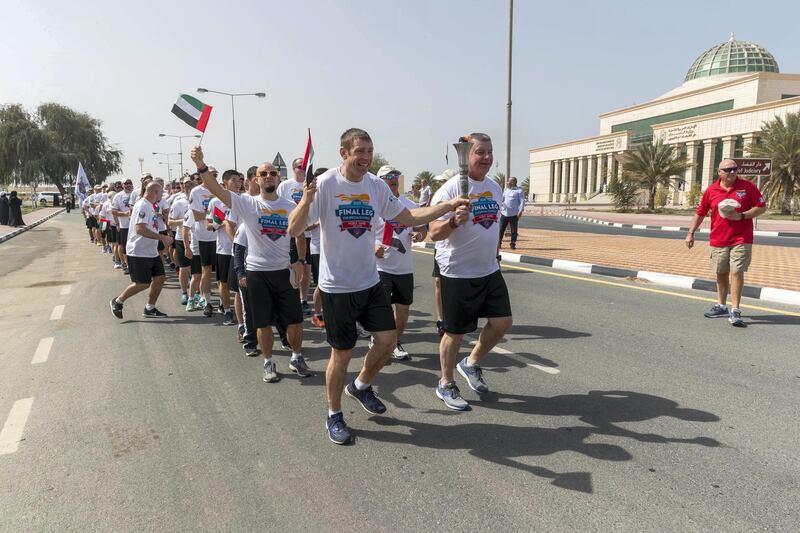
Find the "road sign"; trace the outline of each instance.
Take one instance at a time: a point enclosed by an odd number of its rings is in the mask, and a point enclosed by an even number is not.
[[[737,175],[741,176],[770,176],[772,171],[772,160],[767,158],[736,158],[733,160],[737,163],[738,169]]]
[[[279,151],[275,157],[273,161],[273,165],[277,168],[282,178],[287,178],[287,166]]]

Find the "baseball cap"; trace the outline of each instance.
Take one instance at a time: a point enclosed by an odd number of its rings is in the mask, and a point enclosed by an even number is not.
[[[389,165],[384,165],[378,170],[377,177],[384,179],[390,179],[390,177],[398,177],[403,174],[395,168]]]
[[[211,166],[209,166],[208,169],[209,172],[214,173],[218,173],[217,169],[215,167]]]

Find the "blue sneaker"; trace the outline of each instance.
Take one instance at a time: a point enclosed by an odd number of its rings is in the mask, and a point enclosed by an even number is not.
[[[713,318],[718,317],[729,316],[729,309],[724,305],[716,304],[703,314],[707,318]]]
[[[329,439],[336,444],[342,445],[352,443],[354,440],[343,418],[343,414],[340,412],[328,417],[326,422],[326,426]]]
[[[484,394],[489,392],[488,386],[482,376],[482,370],[480,366],[476,364],[471,366],[466,365],[467,358],[465,356],[456,366],[458,371],[467,381],[469,387],[474,391],[480,394]]]
[[[438,383],[435,393],[442,400],[449,409],[460,411],[465,411],[470,409],[469,405],[461,396],[459,390],[454,381],[446,384]]]
[[[366,411],[372,414],[383,414],[386,410],[385,406],[375,395],[371,386],[364,390],[357,390],[353,381],[345,387],[345,393],[350,397],[358,401]]]
[[[729,321],[732,326],[742,328],[747,327],[747,324],[743,321],[741,317],[741,313],[740,309],[736,308],[730,308]]]
[[[182,293],[180,300],[180,305],[187,305],[188,301],[188,296],[186,293]]]

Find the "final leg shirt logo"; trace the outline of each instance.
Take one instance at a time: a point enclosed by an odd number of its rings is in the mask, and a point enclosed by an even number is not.
[[[497,217],[499,210],[499,204],[493,198],[491,193],[487,191],[478,195],[472,194],[470,195],[473,219],[472,217],[473,224],[479,224],[487,229],[497,222]]]
[[[335,215],[342,221],[339,227],[341,231],[346,231],[356,238],[358,238],[366,232],[371,231],[372,227],[371,222],[375,213],[374,209],[369,203],[370,198],[368,194],[364,194],[348,195],[340,194],[336,196],[342,203],[335,211]]]
[[[261,215],[258,220],[261,226],[261,235],[275,241],[287,235],[288,227],[288,215],[285,209],[272,210],[265,208],[260,209]]]

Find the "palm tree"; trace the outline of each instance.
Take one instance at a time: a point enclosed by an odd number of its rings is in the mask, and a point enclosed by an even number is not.
[[[666,144],[659,138],[655,143],[644,143],[639,145],[633,150],[624,154],[622,162],[622,170],[633,180],[639,183],[640,187],[649,191],[648,202],[648,208],[653,210],[655,201],[655,194],[659,184],[668,189],[672,184],[670,179],[674,176],[682,176],[691,165],[687,160],[675,151],[673,146]]]
[[[500,186],[501,190],[505,190],[506,177],[504,173],[502,172],[497,172],[493,177],[494,181]]]
[[[772,121],[764,123],[759,134],[759,142],[749,145],[745,148],[752,156],[772,159],[772,174],[762,185],[764,195],[771,205],[780,204],[781,214],[790,214],[790,206],[792,198],[800,186],[800,113],[788,113],[785,118],[775,117]]]

